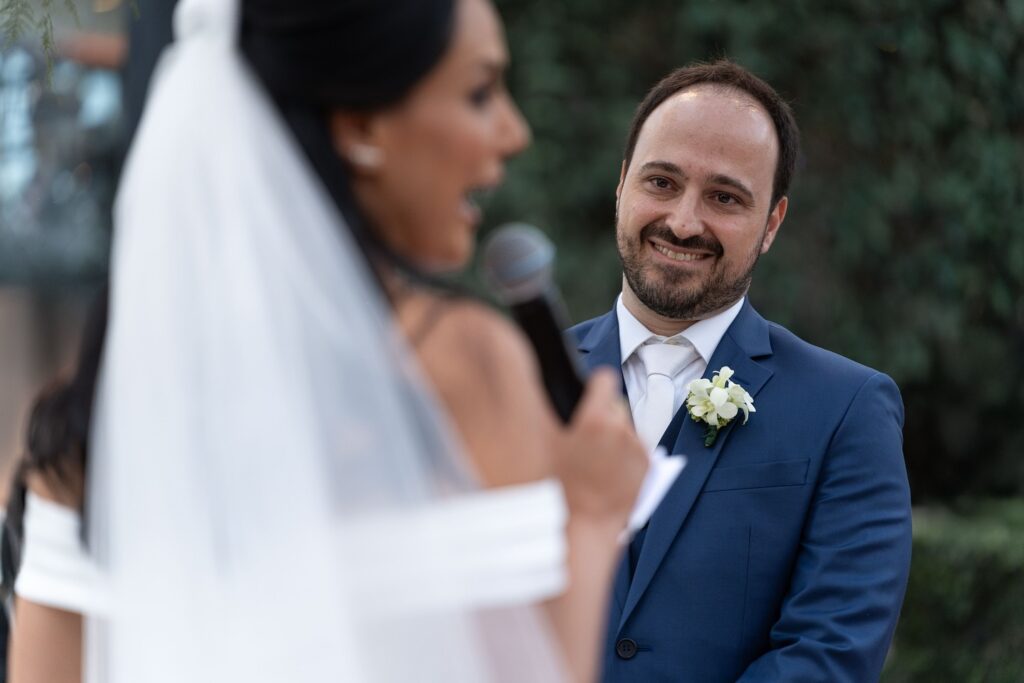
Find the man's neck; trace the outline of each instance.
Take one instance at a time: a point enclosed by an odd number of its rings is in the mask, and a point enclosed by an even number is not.
[[[665,337],[671,337],[685,330],[700,320],[710,318],[730,308],[735,302],[699,318],[691,320],[683,320],[665,317],[653,311],[640,301],[623,277],[622,301],[628,311],[645,327],[654,334]]]

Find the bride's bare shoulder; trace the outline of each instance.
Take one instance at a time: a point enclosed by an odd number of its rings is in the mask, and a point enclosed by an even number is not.
[[[399,320],[418,356],[422,366],[448,410],[472,457],[487,482],[494,484],[524,481],[549,475],[550,466],[546,455],[554,418],[547,406],[536,361],[524,335],[505,316],[474,300],[421,296],[399,310]]]
[[[399,308],[399,321],[407,337],[420,354],[455,374],[470,372],[476,373],[490,369],[510,368],[520,372],[527,371],[532,378],[538,373],[536,362],[524,336],[514,324],[500,313],[480,302],[466,298],[456,298],[434,295],[418,295]]]

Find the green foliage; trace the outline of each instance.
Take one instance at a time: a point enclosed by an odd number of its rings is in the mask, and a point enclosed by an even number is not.
[[[0,6],[0,30],[3,34],[5,45],[9,45],[21,39],[35,23],[34,10],[31,0],[5,0],[4,4]]]
[[[914,555],[910,582],[894,645],[882,680],[886,683],[1018,683],[1024,679],[1024,572],[1024,498],[959,504],[953,508],[920,508],[915,510]]]
[[[1024,490],[1024,244],[1024,3],[1020,0],[896,0],[884,4],[862,0],[686,3],[670,0],[499,0],[513,55],[510,85],[534,130],[535,146],[511,165],[509,182],[488,212],[494,223],[516,218],[546,227],[560,246],[560,281],[576,320],[606,311],[619,287],[619,265],[614,244],[614,195],[626,131],[633,110],[647,88],[671,69],[691,61],[727,55],[761,75],[791,100],[802,128],[804,149],[785,225],[772,253],[762,260],[751,296],[762,312],[810,340],[891,374],[901,385],[907,407],[906,450],[916,500],[953,496],[963,491],[1005,493]]]
[[[0,31],[3,35],[3,46],[7,48],[34,33],[39,36],[48,65],[52,65],[52,61],[55,50],[53,14],[56,0],[3,0],[0,4]],[[62,0],[62,8],[71,15],[77,24],[79,18],[74,0]]]

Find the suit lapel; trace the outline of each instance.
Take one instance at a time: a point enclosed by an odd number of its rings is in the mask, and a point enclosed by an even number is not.
[[[706,480],[734,430],[743,427],[737,421],[723,429],[712,447],[704,447],[704,427],[687,417],[684,408],[675,417],[669,431],[681,420],[672,453],[685,455],[688,459],[686,466],[651,518],[632,582],[629,588],[619,624],[620,629],[636,606],[689,514],[703,487]],[[712,357],[704,376],[710,379],[714,372],[727,365],[735,371],[733,381],[741,385],[754,397],[771,377],[772,371],[752,359],[771,354],[767,323],[754,311],[748,301],[726,333]]]
[[[614,307],[611,311],[597,318],[580,340],[577,346],[588,369],[592,370],[600,365],[609,365],[615,367],[621,367],[621,353],[620,349],[618,320]]]
[[[618,320],[614,307],[610,312],[597,319],[586,334],[581,338],[578,344],[578,349],[581,353],[581,358],[587,370],[592,371],[601,366],[608,366],[618,369],[620,376],[622,364]],[[622,389],[625,395],[625,385],[623,380]]]

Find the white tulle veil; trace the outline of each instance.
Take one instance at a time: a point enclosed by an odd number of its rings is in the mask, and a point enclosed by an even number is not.
[[[90,617],[87,626],[87,680],[107,683],[180,681],[542,681],[560,678],[551,638],[528,603],[556,591],[563,577],[554,573],[497,593],[458,579],[460,558],[445,536],[445,505],[476,488],[447,425],[394,326],[390,309],[334,206],[236,49],[237,0],[182,0],[175,19],[177,40],[161,62],[117,198],[109,327],[97,398],[90,451],[88,540],[109,580],[110,613]]]

